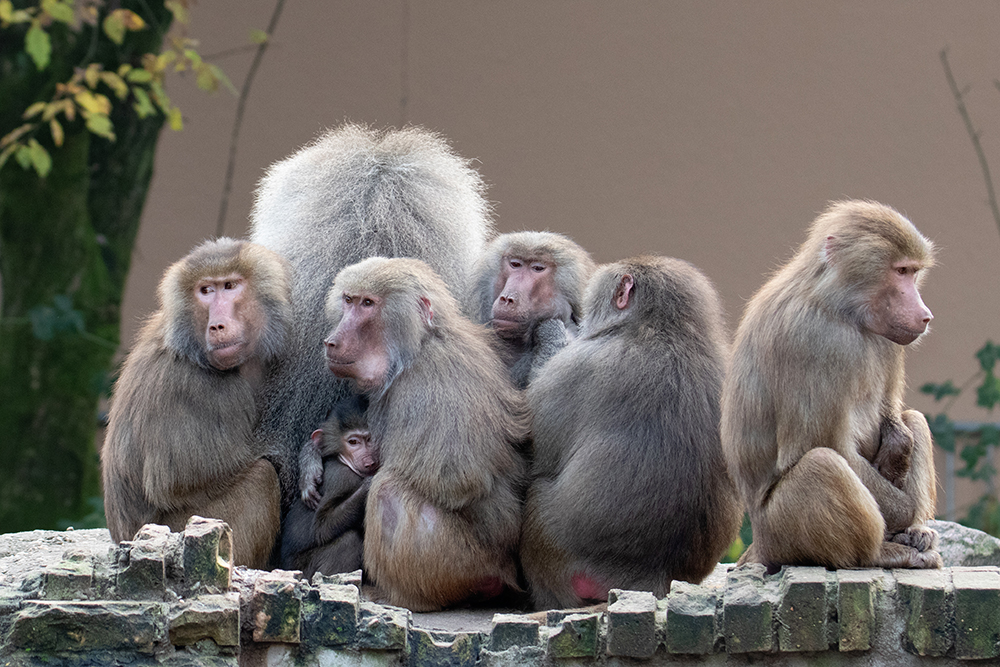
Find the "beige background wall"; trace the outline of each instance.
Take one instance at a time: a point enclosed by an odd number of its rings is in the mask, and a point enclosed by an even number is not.
[[[224,232],[243,235],[255,185],[265,167],[344,119],[378,125],[420,124],[441,132],[488,180],[499,230],[546,229],[568,233],[603,262],[646,251],[678,256],[697,264],[717,283],[734,326],[746,301],[803,238],[804,228],[828,200],[845,197],[874,198],[899,208],[940,247],[939,264],[926,281],[925,300],[936,316],[932,333],[908,358],[910,386],[950,378],[961,382],[976,370],[973,354],[988,337],[1000,341],[1000,236],[988,210],[982,175],[943,74],[938,52],[946,46],[958,81],[971,85],[967,102],[997,174],[1000,170],[1000,19],[1000,3],[973,1],[925,2],[670,1],[528,0],[289,0],[254,85],[240,141],[235,183]],[[185,130],[163,136],[126,299],[123,338],[128,344],[140,318],[154,308],[154,287],[165,266],[214,232],[236,102],[230,94],[203,95],[191,83],[172,80],[168,90],[184,111]],[[266,26],[275,0],[204,0],[194,8],[192,30],[206,55],[249,44],[249,30]],[[249,50],[217,61],[240,87],[253,56]],[[953,413],[958,418],[981,418],[968,400]],[[933,411],[931,402],[910,389],[911,405]]]

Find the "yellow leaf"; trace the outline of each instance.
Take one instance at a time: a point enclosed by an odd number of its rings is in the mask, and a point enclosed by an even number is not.
[[[146,26],[145,21],[133,11],[126,9],[118,9],[113,12],[118,14],[126,28],[130,31],[136,31],[144,29]]]
[[[6,147],[16,141],[27,132],[33,129],[35,125],[30,123],[26,123],[16,128],[0,139],[0,148]]]
[[[63,105],[65,115],[67,120],[71,122],[75,120],[76,108],[72,100],[66,99],[61,101]]]
[[[50,130],[53,140],[53,142],[57,147],[62,146],[64,139],[64,132],[60,123],[54,118],[50,120]]]
[[[26,109],[22,115],[22,118],[28,119],[36,115],[46,108],[46,102],[41,101],[32,104]]]
[[[198,88],[207,92],[214,92],[218,86],[218,82],[210,68],[206,66],[199,69],[197,75],[196,84]]]
[[[145,69],[133,69],[127,73],[125,78],[128,82],[135,83],[148,83],[153,80],[153,75]]]
[[[85,90],[76,94],[74,98],[79,105],[89,113],[106,115],[110,113],[111,109],[111,104],[109,99],[104,95]]]
[[[101,69],[101,65],[97,63],[92,63],[84,70],[84,79],[89,87],[92,89],[96,87],[99,81],[99,77]]]
[[[172,130],[179,131],[183,129],[183,121],[181,111],[177,106],[170,109],[168,116],[168,121]]]
[[[259,29],[255,29],[250,31],[250,41],[255,44],[263,44],[267,42],[269,38],[268,34],[264,31]]]
[[[11,23],[14,9],[11,0],[0,0],[0,20],[4,23]]]
[[[55,102],[53,102],[46,104],[41,120],[46,123],[56,116],[59,111],[63,108],[63,104],[66,100]]]
[[[105,72],[107,71],[101,73],[101,80],[113,90],[118,99],[124,99],[128,94],[128,86],[122,78],[113,72]]]
[[[12,153],[18,148],[18,144],[12,144],[0,152],[0,168],[2,168],[9,158]]]
[[[128,63],[124,63],[118,68],[117,73],[120,77],[124,77],[132,70],[132,66]]]
[[[163,5],[172,12],[175,21],[186,26],[189,22],[189,16],[186,4],[178,0],[166,0]]]

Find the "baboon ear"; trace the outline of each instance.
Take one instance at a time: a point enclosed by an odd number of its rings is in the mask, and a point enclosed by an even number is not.
[[[826,237],[823,249],[823,258],[824,263],[832,265],[835,264],[836,258],[836,237],[832,235]]]
[[[631,292],[634,286],[634,282],[633,277],[629,274],[624,274],[621,279],[615,293],[614,300],[615,305],[619,310],[623,310],[629,306]]]
[[[433,326],[433,322],[434,312],[430,300],[425,296],[420,296],[420,312],[421,318],[424,324],[429,327]]]
[[[313,444],[317,446],[321,445],[324,433],[323,429],[316,429],[311,433],[310,439]]]

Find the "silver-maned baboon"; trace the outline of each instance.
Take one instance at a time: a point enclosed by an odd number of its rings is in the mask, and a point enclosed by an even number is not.
[[[287,258],[292,267],[295,298],[290,360],[269,377],[264,415],[257,435],[278,462],[286,508],[295,498],[298,487],[298,450],[344,392],[344,384],[325,370],[322,341],[327,332],[323,304],[337,271],[368,256],[411,257],[423,259],[436,270],[456,295],[468,291],[468,273],[492,230],[482,179],[440,136],[419,128],[383,131],[349,124],[326,133],[290,157],[273,165],[260,182],[251,216],[251,239]]]
[[[535,607],[573,606],[606,599],[610,588],[649,590],[665,596],[673,579],[697,582],[708,574],[737,533],[743,512],[726,468],[719,440],[719,402],[728,344],[719,297],[710,282],[691,264],[672,258],[642,257],[599,267],[586,291],[585,316],[580,335],[554,356],[527,389],[527,399],[533,414],[534,455],[526,504],[521,550],[522,563]]]
[[[918,294],[925,268],[932,265],[933,246],[907,219],[891,208],[868,200],[835,202],[813,222],[807,239],[794,256],[751,299],[737,332],[731,369],[724,386],[722,439],[730,469],[749,511],[754,541],[742,561],[763,563],[773,570],[784,564],[810,564],[831,567],[939,567],[942,561],[935,549],[936,533],[922,524],[933,515],[936,496],[931,437],[925,418],[919,412],[903,409],[904,347],[924,334],[932,315]]]
[[[488,331],[464,318],[445,284],[424,262],[410,259],[370,258],[340,271],[326,302],[333,328],[325,343],[329,369],[339,377],[348,378],[369,397],[368,418],[372,436],[378,447],[381,465],[371,484],[365,518],[364,565],[386,602],[420,610],[438,609],[472,597],[489,597],[516,583],[515,556],[520,524],[520,497],[524,471],[520,451],[529,432],[526,406],[491,344]]]
[[[304,484],[302,497],[291,506],[284,520],[282,532],[281,563],[285,569],[302,570],[308,579],[317,571],[328,574],[353,571],[362,568],[362,552],[364,511],[372,476],[378,468],[376,448],[372,441],[366,417],[367,398],[352,394],[336,404],[329,419],[313,433],[302,449],[304,461],[301,472],[303,476],[313,475],[312,484]],[[322,469],[312,470],[314,459],[322,460]],[[314,455],[305,456],[310,449],[315,449]]]
[[[487,246],[474,269],[474,289],[470,292],[467,310],[477,322],[488,323],[501,343],[501,352],[516,385],[523,389],[548,359],[576,335],[582,314],[583,293],[595,266],[589,254],[569,238],[557,233],[525,231],[500,235]]]
[[[285,262],[274,253],[256,244],[224,238],[203,243],[167,270],[159,286],[160,309],[145,323],[116,383],[102,456],[105,511],[111,535],[116,541],[130,540],[145,523],[160,523],[180,532],[193,514],[226,520],[233,530],[234,563],[260,568],[266,566],[278,531],[280,495],[276,471],[253,447],[252,432],[258,413],[259,383],[284,348],[290,316],[290,287]]]

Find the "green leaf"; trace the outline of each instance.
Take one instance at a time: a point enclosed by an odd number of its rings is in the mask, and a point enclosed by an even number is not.
[[[39,176],[45,178],[51,170],[52,166],[52,159],[48,152],[35,138],[29,140],[28,146],[30,151],[32,165]]]
[[[113,130],[113,125],[108,116],[100,113],[89,113],[86,119],[86,125],[89,131],[110,141],[115,141],[115,136]]]
[[[977,389],[977,405],[984,408],[991,410],[1000,402],[1000,381],[990,372],[986,373],[981,385]]]
[[[992,341],[987,341],[985,345],[975,355],[979,361],[981,367],[984,372],[991,373],[997,361],[1000,360],[1000,347],[992,343]]]
[[[19,144],[13,143],[0,151],[0,168],[2,168],[7,161],[8,161],[10,157],[19,146]]]
[[[156,114],[156,109],[153,105],[148,95],[144,89],[137,87],[133,87],[132,92],[136,100],[133,107],[137,114],[141,118],[146,118]]]
[[[50,61],[51,51],[51,42],[48,34],[40,25],[37,21],[33,21],[25,36],[25,50],[31,57],[34,61],[38,70],[45,70]]]
[[[116,12],[112,12],[105,17],[102,25],[103,31],[111,41],[118,45],[123,43],[126,30],[126,25],[120,14]]]
[[[955,427],[954,423],[946,414],[942,413],[933,417],[925,415],[927,419],[933,438],[935,444],[945,451],[954,453],[956,444]]]
[[[941,384],[931,383],[926,383],[920,387],[920,392],[934,396],[935,401],[939,401],[948,396],[956,396],[960,394],[961,390],[955,387],[952,382],[949,380]]]
[[[42,11],[50,16],[55,20],[67,24],[72,24],[75,19],[73,6],[58,0],[42,0],[41,5]]]
[[[206,64],[211,69],[213,74],[219,83],[220,83],[234,95],[238,95],[238,92],[221,68],[213,64]]]
[[[196,84],[199,89],[208,92],[214,92],[218,86],[218,81],[209,67],[202,66],[197,71]]]
[[[164,7],[171,11],[175,20],[179,23],[185,25],[189,23],[189,17],[187,9],[183,3],[177,0],[166,0],[164,3]]]
[[[32,168],[32,161],[30,148],[24,144],[16,144],[18,149],[15,152],[15,157],[21,167],[26,170]]]
[[[269,39],[268,35],[265,31],[258,29],[252,29],[249,36],[251,43],[258,44],[258,45],[266,43]]]
[[[183,118],[179,107],[172,107],[167,115],[169,124],[172,130],[179,131],[183,129]]]

